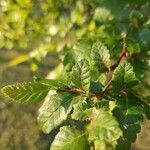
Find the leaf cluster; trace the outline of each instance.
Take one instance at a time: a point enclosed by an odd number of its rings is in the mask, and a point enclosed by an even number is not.
[[[123,43],[122,54],[117,62],[111,65],[111,56],[106,45],[99,41],[94,41],[89,50],[89,55],[79,55],[78,59],[75,55],[72,55],[74,59],[74,63],[70,70],[66,69],[61,78],[55,79],[47,79],[35,78],[34,81],[16,84],[7,86],[2,89],[3,93],[13,99],[21,103],[30,103],[39,101],[45,99],[44,103],[39,110],[38,122],[44,133],[49,133],[54,129],[61,127],[59,132],[56,136],[51,146],[51,150],[60,149],[60,150],[67,149],[79,149],[83,150],[93,148],[97,149],[101,147],[113,149],[128,149],[135,140],[136,139],[136,135],[140,130],[140,125],[144,118],[145,117],[149,118],[150,114],[149,110],[150,106],[148,101],[135,93],[133,87],[140,84],[128,57],[127,47]],[[66,127],[62,125],[66,122]]]

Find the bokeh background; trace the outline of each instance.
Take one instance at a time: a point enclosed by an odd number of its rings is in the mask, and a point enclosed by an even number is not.
[[[52,76],[56,74],[61,67],[59,63],[61,59],[60,55],[64,46],[70,47],[79,39],[87,34],[87,33],[91,35],[97,33],[97,28],[95,24],[98,21],[103,22],[107,18],[112,18],[110,12],[105,9],[98,6],[97,3],[98,0],[36,0],[0,0],[0,88],[5,85],[19,82],[32,80],[33,75],[34,76],[46,77],[49,73]],[[36,118],[38,109],[41,104],[27,105],[22,105],[4,98],[1,94],[0,96],[0,150],[48,150],[50,145],[50,140],[53,135],[46,135],[42,133],[37,124]],[[138,150],[150,150],[150,121],[145,121],[142,127],[142,131],[139,135],[135,144],[133,144],[133,149]],[[119,9],[122,3],[118,4],[118,0],[113,0],[115,6]],[[146,1],[148,9],[149,7],[149,0]],[[53,69],[55,72],[50,73]],[[98,31],[102,31],[100,27]]]

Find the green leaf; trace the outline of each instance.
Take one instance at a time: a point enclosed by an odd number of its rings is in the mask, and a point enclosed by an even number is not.
[[[35,77],[34,81],[35,79],[35,82],[38,82],[47,86],[51,89],[53,90],[57,90],[58,88],[62,88],[67,87],[67,84],[65,80],[59,79],[46,79]]]
[[[117,140],[119,139],[122,134],[122,132],[119,127],[119,123],[117,121],[115,117],[114,118],[110,112],[103,109],[97,109],[93,108],[90,115],[89,113],[89,116],[91,121],[87,128],[89,135],[89,140],[92,141],[98,140],[107,142],[111,143],[115,145]]]
[[[87,120],[88,118],[87,113],[89,106],[89,105],[86,100],[84,100],[79,102],[73,106],[74,109],[72,114],[71,115],[72,119],[79,120]]]
[[[72,49],[70,49],[66,47],[65,47],[63,52],[62,61],[64,67],[66,71],[71,71],[72,68],[75,63],[75,60],[74,55]]]
[[[128,42],[128,51],[132,54],[136,53],[140,53],[141,49],[140,48],[140,44],[138,43],[132,42]]]
[[[89,91],[90,83],[90,74],[89,65],[87,61],[85,60],[81,60],[81,61],[74,66],[73,65],[72,72],[72,81],[75,86],[87,92]]]
[[[133,86],[137,84],[138,83],[137,79],[133,70],[133,68],[129,62],[125,61],[125,62],[120,63],[118,67],[115,70],[112,77],[112,84],[114,89],[119,90],[124,88],[128,88]]]
[[[103,70],[104,68],[108,68],[108,70],[111,64],[110,63],[110,56],[109,51],[106,46],[99,41],[98,41],[94,43],[92,47],[91,53],[91,57],[93,61],[94,65],[95,65],[97,66],[99,70]]]
[[[108,21],[109,17],[111,17],[111,14],[109,10],[103,7],[97,7],[95,10],[94,16],[94,20],[99,23],[103,23],[107,21]]]
[[[128,149],[131,147],[131,143],[135,141],[137,137],[137,133],[141,132],[140,131],[140,125],[143,120],[143,116],[145,112],[145,106],[142,101],[133,95],[129,94],[127,95],[121,95],[117,100],[116,106],[118,106],[114,109],[113,113],[116,117],[118,121],[123,132],[123,136],[118,140],[118,144],[116,147],[117,150]]]
[[[150,105],[146,105],[143,107],[145,107],[144,111],[145,109],[145,114],[148,120],[149,119],[150,121]]]
[[[57,93],[56,95],[52,95],[47,97],[44,102],[40,109],[39,108],[38,122],[43,131],[43,132],[48,133],[52,130],[60,125],[63,121],[67,119],[67,117],[70,112],[72,108],[72,105],[75,100],[75,95],[67,93]]]
[[[62,59],[63,59],[63,65],[64,65],[66,70],[69,71],[71,71],[71,68],[75,65],[75,61],[79,61],[83,59],[87,59],[88,60],[90,59],[90,55],[91,49],[93,42],[91,39],[82,39],[78,41],[73,47],[74,48],[70,48],[70,49],[65,47],[64,50],[64,55]]]
[[[150,27],[145,27],[140,30],[139,31],[140,43],[145,49],[149,49],[150,41],[149,34],[150,36]]]
[[[130,126],[125,129],[124,128],[123,135],[124,133],[123,137],[121,137],[118,141],[118,145],[116,146],[116,150],[122,150],[122,149],[126,150],[130,149],[132,142],[135,142],[136,137],[137,139],[137,133],[141,132],[140,131],[140,125],[132,125]],[[133,139],[135,140],[131,140],[132,139]]]
[[[11,99],[16,101],[20,103],[26,103],[37,102],[43,100],[45,98],[49,91],[50,90],[48,86],[42,84],[37,82],[25,82],[16,84],[12,85],[9,85],[2,88],[2,90],[1,90],[3,94],[7,97],[11,98]]]
[[[52,144],[50,149],[53,150],[90,150],[90,147],[88,141],[87,136],[85,132],[82,132],[73,127],[67,126],[60,128],[60,131],[56,136],[53,143]]]
[[[102,83],[99,81],[95,82],[91,82],[90,88],[90,92],[100,93],[102,90]]]
[[[104,143],[106,142],[98,140],[94,142],[94,144],[95,150],[114,150],[114,146],[109,143]]]
[[[134,69],[134,71],[137,77],[140,81],[140,83],[141,81],[143,85],[145,77],[147,70],[149,73],[150,69],[150,63],[147,61],[150,60],[150,57],[145,56],[144,55],[145,59],[140,59],[140,56],[136,57],[135,56],[134,60],[131,61],[133,62],[131,62]],[[148,85],[148,82],[147,83]]]
[[[93,42],[93,38],[92,40],[90,39],[82,39],[78,41],[73,48],[74,49],[72,49],[75,60],[81,61],[79,60],[85,59],[89,60],[91,51],[91,49]]]

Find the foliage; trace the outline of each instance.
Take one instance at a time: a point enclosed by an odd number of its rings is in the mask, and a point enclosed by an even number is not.
[[[138,88],[142,86],[146,89],[149,87],[149,83],[145,83],[143,79],[149,70],[149,49],[150,41],[148,35],[150,31],[150,26],[149,9],[150,3],[145,0],[133,1],[135,0],[124,0],[120,1],[116,0],[112,0],[111,2],[102,0],[96,0],[92,2],[87,1],[91,12],[94,11],[91,17],[92,19],[88,21],[90,24],[82,36],[82,39],[80,40],[72,47],[66,45],[63,50],[62,65],[63,63],[63,73],[56,79],[44,79],[36,78],[31,82],[22,83],[5,86],[1,91],[12,99],[22,103],[24,102],[28,103],[38,101],[46,98],[43,104],[39,110],[38,122],[42,130],[46,133],[51,133],[53,129],[60,128],[59,132],[56,136],[51,146],[52,150],[58,149],[63,150],[79,149],[83,150],[92,148],[97,150],[100,149],[104,149],[128,150],[136,139],[137,133],[139,133],[141,124],[144,118],[150,119],[150,104],[149,97],[139,92]],[[77,24],[82,28],[82,24]]]
[[[15,58],[11,61],[10,61],[9,65],[13,66],[24,62],[29,61],[33,70],[36,70],[38,66],[40,61],[49,53],[47,52],[55,51],[59,51],[63,49],[65,45],[70,46],[88,30],[89,21],[90,19],[89,11],[90,6],[89,2],[77,0],[78,1],[70,0],[43,0],[45,1],[38,0],[32,1],[34,0],[23,0],[25,1],[17,0],[1,0],[0,3],[0,48],[3,49],[18,50],[27,51],[29,54],[24,54]]]

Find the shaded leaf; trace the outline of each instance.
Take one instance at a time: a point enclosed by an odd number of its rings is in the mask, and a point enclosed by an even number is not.
[[[118,98],[116,105],[117,107],[113,110],[114,114],[119,122],[123,132],[123,136],[118,140],[118,144],[116,148],[117,150],[128,149],[131,147],[131,143],[135,141],[137,137],[137,133],[141,132],[140,131],[140,125],[143,120],[143,116],[145,112],[145,106],[138,98],[133,95],[129,94],[130,95],[122,95],[122,96]]]
[[[72,72],[72,81],[74,85],[83,90],[87,92],[89,91],[90,83],[90,74],[89,65],[87,61],[85,60],[81,60],[81,61],[74,66],[73,65]]]
[[[93,63],[100,69],[98,70],[103,70],[105,67],[108,68],[110,67],[110,56],[109,51],[106,46],[99,41],[98,41],[94,43],[92,47],[91,53],[91,57],[93,61]]]

